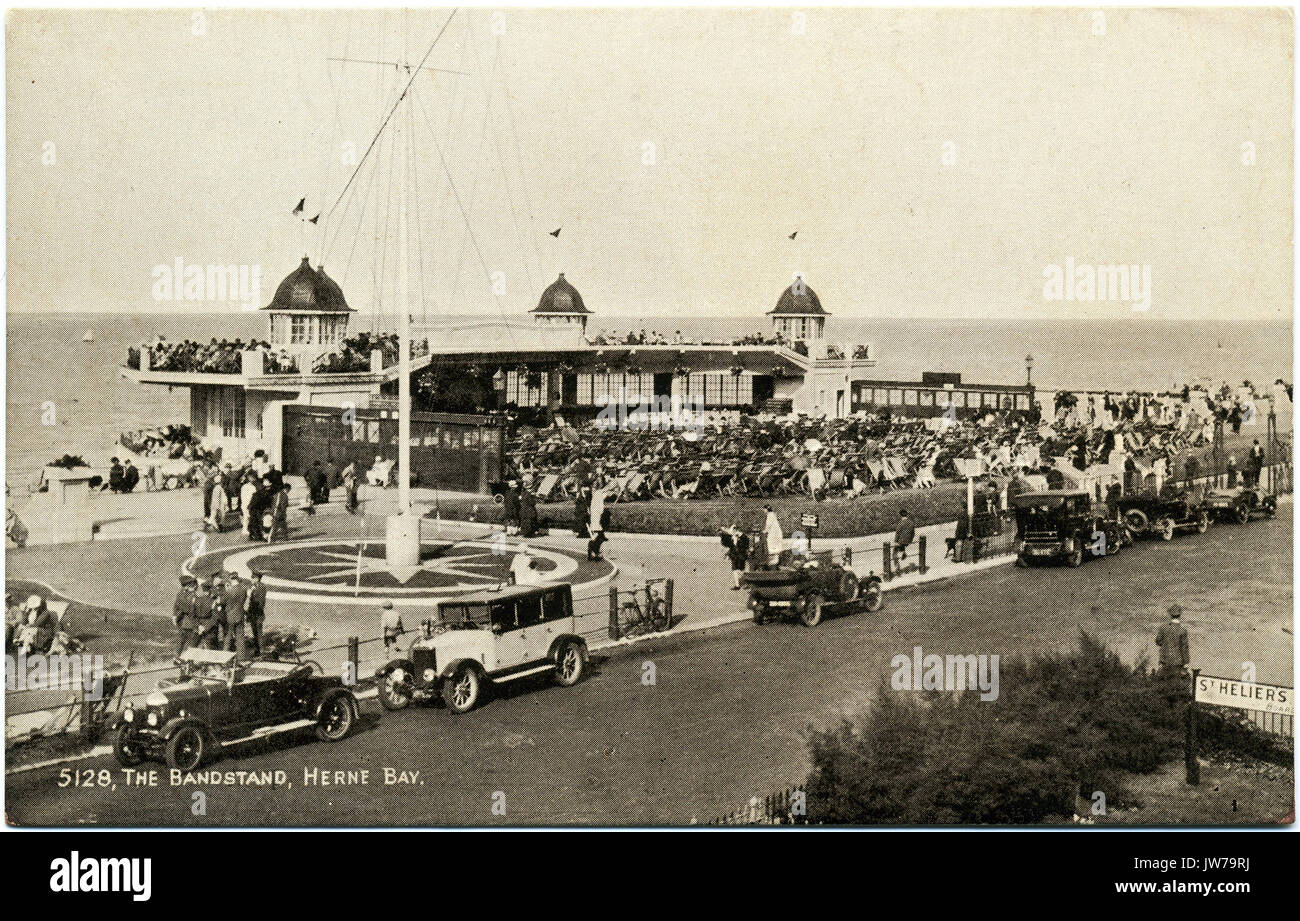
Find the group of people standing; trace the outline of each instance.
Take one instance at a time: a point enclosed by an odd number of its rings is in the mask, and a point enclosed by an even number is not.
[[[221,572],[208,579],[185,575],[180,578],[180,587],[174,603],[173,620],[179,632],[177,655],[189,648],[223,649],[235,652],[238,660],[249,660],[249,638],[253,658],[262,654],[262,627],[265,619],[267,590],[261,572],[254,571],[249,581],[242,580],[235,572]],[[246,625],[251,637],[245,634]]]
[[[227,462],[222,470],[213,462],[206,463],[200,475],[200,487],[203,498],[203,517],[205,530],[222,531],[231,515],[241,521],[241,528],[250,539],[269,542],[288,537],[288,512],[290,484],[286,483],[283,475],[267,458],[265,452],[258,450],[248,463],[237,469]]]

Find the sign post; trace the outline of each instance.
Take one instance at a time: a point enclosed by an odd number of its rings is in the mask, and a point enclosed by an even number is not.
[[[819,519],[818,515],[810,513],[802,513],[800,519],[800,523],[801,529],[806,533],[806,545],[809,552],[812,550],[812,537],[819,524]]]
[[[1185,744],[1185,761],[1186,783],[1194,786],[1199,784],[1200,777],[1199,764],[1197,757],[1197,726],[1196,722],[1197,710],[1196,690],[1198,682],[1199,669],[1191,669],[1191,693],[1187,708]]]

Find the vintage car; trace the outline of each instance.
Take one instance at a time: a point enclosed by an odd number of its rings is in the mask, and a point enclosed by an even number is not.
[[[316,663],[270,661],[236,662],[234,652],[191,648],[179,656],[180,676],[160,681],[155,690],[146,696],[142,706],[128,705],[119,716],[114,749],[119,763],[129,768],[147,760],[165,759],[170,768],[192,771],[225,746],[274,733],[314,726],[318,739],[335,742],[348,736],[360,712],[357,699],[338,677],[325,677]]]
[[[1199,495],[1183,491],[1161,494],[1141,493],[1124,496],[1119,501],[1119,509],[1127,529],[1134,538],[1144,535],[1158,536],[1165,541],[1171,540],[1178,529],[1194,530],[1198,533],[1205,533],[1210,524],[1209,512]]]
[[[1086,490],[1057,489],[1019,494],[1014,500],[1017,529],[1017,566],[1028,566],[1037,562],[1063,560],[1070,567],[1080,567],[1086,559],[1118,554],[1132,539],[1117,517],[1111,517],[1104,506],[1094,506],[1091,496]]]
[[[566,583],[540,586],[510,586],[438,601],[434,616],[422,622],[420,637],[413,642],[406,656],[389,662],[376,675],[380,703],[389,710],[402,710],[413,700],[440,697],[451,712],[464,714],[478,704],[490,684],[513,681],[548,672],[564,688],[577,684],[585,672],[588,659],[587,643],[577,633],[570,585]]]
[[[861,608],[871,612],[879,610],[883,601],[882,579],[873,572],[861,580],[846,566],[833,560],[831,551],[812,552],[796,559],[787,550],[777,567],[746,571],[742,577],[742,585],[749,590],[749,605],[754,622],[761,624],[770,617],[796,617],[806,627],[815,627],[827,613],[847,613]]]
[[[1219,518],[1226,518],[1241,524],[1246,523],[1256,516],[1277,517],[1277,498],[1257,487],[1242,487],[1234,489],[1218,489],[1207,491],[1205,499],[1205,504],[1209,514]]]

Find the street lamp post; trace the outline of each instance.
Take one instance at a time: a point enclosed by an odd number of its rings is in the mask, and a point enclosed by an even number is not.
[[[507,380],[507,376],[501,368],[498,368],[492,377],[493,388],[496,400],[496,408],[499,412],[504,409],[505,395]]]
[[[1034,360],[1032,354],[1028,354],[1025,359],[1026,373],[1026,384],[1028,387],[1032,387],[1032,371]]]

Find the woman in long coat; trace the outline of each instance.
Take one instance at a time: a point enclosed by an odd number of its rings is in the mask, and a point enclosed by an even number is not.
[[[584,538],[589,536],[588,523],[588,518],[590,511],[590,488],[586,486],[581,486],[574,501],[574,532],[576,537]]]

